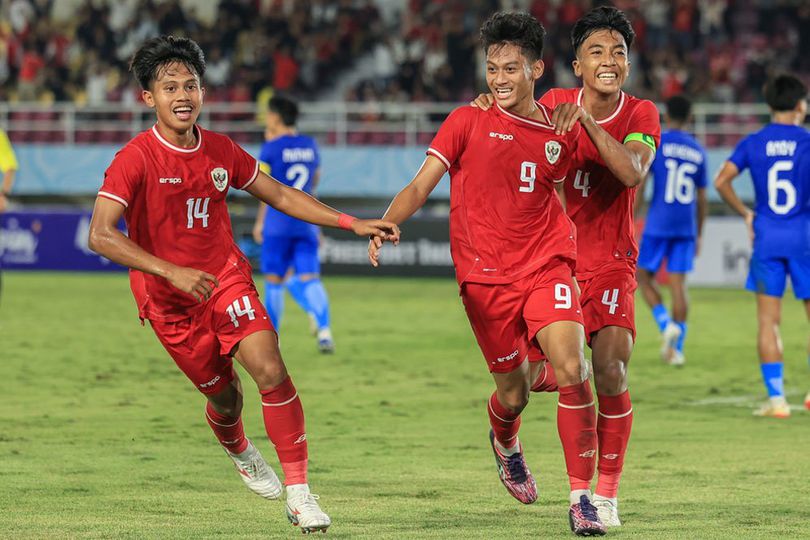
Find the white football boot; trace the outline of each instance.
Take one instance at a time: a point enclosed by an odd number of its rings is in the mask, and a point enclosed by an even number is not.
[[[598,515],[603,525],[608,528],[619,527],[622,525],[618,514],[618,504],[616,499],[613,499],[602,497],[595,495],[591,504],[596,507]]]
[[[258,449],[250,442],[246,450],[240,454],[234,454],[226,450],[226,452],[234,463],[242,479],[248,488],[255,493],[267,499],[276,499],[280,498],[282,491],[282,485],[276,474],[263,458]]]
[[[669,322],[662,333],[661,332],[662,343],[660,351],[661,357],[664,362],[669,364],[672,363],[673,357],[676,352],[676,344],[681,335],[681,330],[679,326],[673,322]]]
[[[286,515],[290,522],[296,526],[300,526],[302,533],[307,534],[318,531],[325,532],[331,524],[331,520],[328,515],[323,512],[317,503],[319,496],[311,493],[307,484],[287,485]]]
[[[781,396],[771,398],[758,409],[753,412],[754,416],[779,418],[789,418],[791,414],[790,407],[785,398]]]

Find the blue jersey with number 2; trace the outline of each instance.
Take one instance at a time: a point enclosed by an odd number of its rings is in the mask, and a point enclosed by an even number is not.
[[[741,172],[748,168],[753,182],[755,195],[754,252],[765,257],[790,257],[810,252],[810,235],[808,231],[808,219],[810,212],[810,171],[799,171],[795,166],[799,145],[810,137],[810,132],[799,126],[772,123],[743,139],[737,146],[729,159]]]
[[[690,134],[676,130],[670,130],[661,134],[661,142],[651,168],[653,177],[653,189],[644,234],[651,236],[673,238],[694,238],[697,232],[696,211],[696,192],[707,186],[706,157],[704,149]]]
[[[280,182],[310,194],[312,193],[314,176],[320,165],[320,157],[317,144],[313,138],[305,135],[296,134],[282,136],[265,142],[261,149],[259,158],[264,170]],[[288,237],[317,236],[319,230],[316,226],[286,215],[268,206],[263,229],[264,236],[284,236]]]

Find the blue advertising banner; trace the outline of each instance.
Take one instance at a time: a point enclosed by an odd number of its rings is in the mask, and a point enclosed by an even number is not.
[[[71,209],[57,210],[50,209],[41,211],[30,210],[0,214],[0,269],[102,271],[123,270],[123,268],[92,252],[87,245],[87,240],[91,214],[90,210]]]

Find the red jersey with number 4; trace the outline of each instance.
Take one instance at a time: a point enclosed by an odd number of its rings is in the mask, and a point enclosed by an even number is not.
[[[450,231],[452,255],[458,283],[510,283],[536,270],[556,256],[575,261],[576,245],[573,224],[566,215],[554,190],[554,183],[564,181],[573,151],[577,133],[555,136],[547,110],[542,106],[543,122],[518,116],[496,106],[486,111],[467,106],[454,110],[445,121],[426,152],[441,160],[449,170],[451,185]]]
[[[161,136],[155,127],[138,135],[118,152],[106,172],[99,196],[118,202],[125,207],[124,215],[130,239],[149,253],[179,266],[194,268],[216,275],[222,270],[231,254],[238,250],[234,241],[226,200],[229,187],[244,189],[258,177],[258,162],[227,137],[195,126],[198,142],[194,148],[182,148],[172,145]],[[176,289],[165,278],[130,270],[130,280],[141,318],[163,321],[182,320],[202,305],[195,298]]]
[[[589,136],[583,129],[565,186],[568,214],[577,226],[578,254],[576,274],[578,278],[589,279],[599,272],[611,268],[624,268],[635,271],[638,252],[633,223],[633,205],[636,188],[629,188],[622,184],[607,167]],[[629,134],[638,134],[648,143],[657,147],[660,141],[660,129],[659,112],[651,101],[638,99],[622,92],[616,109],[613,114],[597,123],[618,141],[624,143]],[[549,90],[539,101],[551,110],[561,103],[582,103],[582,88]]]

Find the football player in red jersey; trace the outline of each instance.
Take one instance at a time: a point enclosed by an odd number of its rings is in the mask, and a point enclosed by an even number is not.
[[[582,88],[552,89],[539,100],[553,111],[552,118],[556,133],[563,134],[578,128],[582,130],[566,186],[567,212],[577,227],[577,260],[576,275],[580,290],[586,336],[590,345],[599,405],[597,428],[599,443],[598,478],[593,502],[607,527],[620,526],[617,507],[618,486],[632,423],[632,408],[627,387],[627,369],[635,337],[634,308],[635,274],[638,249],[634,236],[632,211],[636,188],[647,175],[660,139],[659,113],[652,102],[628,95],[621,90],[630,70],[628,51],[635,34],[626,15],[612,7],[599,7],[585,14],[572,28],[572,42],[576,56],[572,67],[583,83]],[[479,107],[490,107],[492,96],[479,96],[475,103]]]
[[[557,424],[570,480],[572,528],[579,534],[604,534],[604,529],[590,500],[590,484],[595,468],[596,442],[594,402],[583,354],[584,329],[577,291],[572,278],[576,258],[573,226],[563,207],[563,182],[575,149],[576,131],[557,134],[550,123],[552,111],[534,101],[534,85],[543,73],[542,53],[545,31],[538,21],[526,13],[497,13],[482,25],[481,40],[486,57],[487,84],[495,97],[495,106],[487,111],[466,106],[454,110],[443,124],[427,151],[427,158],[414,178],[394,199],[383,219],[401,224],[420,208],[445,173],[449,171],[451,186],[450,221],[451,251],[460,292],[470,323],[497,388],[488,401],[490,440],[502,482],[513,497],[528,505],[537,499],[536,483],[526,464],[518,435],[523,410],[533,389],[559,390]],[[369,242],[369,257],[375,267],[378,263],[383,238]],[[556,373],[556,385],[548,376],[542,354],[546,354]]]
[[[180,368],[206,397],[206,419],[249,489],[266,498],[278,499],[283,491],[279,479],[244,433],[241,417],[242,389],[231,360],[235,358],[253,378],[260,392],[266,430],[284,471],[287,496],[286,513],[291,522],[306,531],[326,530],[331,522],[310,492],[307,479],[307,445],[302,405],[279,352],[277,337],[253,283],[251,267],[234,242],[225,196],[230,188],[241,189],[282,212],[319,225],[348,228],[361,236],[377,236],[397,243],[399,236],[398,226],[378,220],[358,220],[334,210],[298,190],[289,188],[260,172],[258,162],[227,137],[204,129],[196,124],[203,102],[204,55],[196,43],[186,38],[163,36],[146,41],[134,55],[130,67],[143,89],[142,98],[156,112],[156,125],[135,137],[118,152],[107,170],[97,198],[89,233],[89,245],[95,252],[129,268],[131,285],[142,320],[148,319],[158,338]],[[130,235],[124,236],[115,226],[123,215]]]

